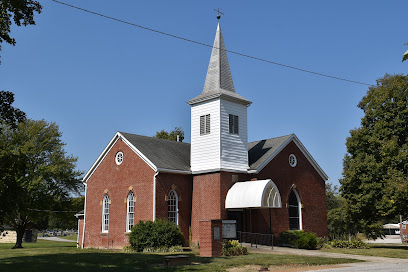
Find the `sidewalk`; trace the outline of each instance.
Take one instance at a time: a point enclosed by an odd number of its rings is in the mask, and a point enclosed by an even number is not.
[[[258,245],[258,248],[250,247],[250,244],[242,244],[247,247],[250,253],[271,254],[298,255],[332,258],[341,258],[361,260],[366,262],[340,264],[328,269],[319,269],[318,266],[310,270],[310,266],[303,271],[330,272],[328,271],[339,272],[355,272],[359,271],[366,272],[378,272],[382,271],[391,272],[389,271],[398,272],[404,272],[408,271],[408,259],[389,258],[383,257],[368,256],[347,254],[323,252],[316,250],[311,250],[297,249],[282,247],[274,247],[273,250],[269,247]]]
[[[54,241],[63,242],[67,242],[76,243],[76,241],[72,240],[64,239],[57,237],[37,237],[37,239],[45,240]]]

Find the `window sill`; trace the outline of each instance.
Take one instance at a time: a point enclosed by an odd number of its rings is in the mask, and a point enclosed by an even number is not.
[[[107,232],[102,232],[101,231],[100,236],[107,236],[110,234]]]
[[[125,235],[130,235],[131,231],[127,232],[124,232]]]

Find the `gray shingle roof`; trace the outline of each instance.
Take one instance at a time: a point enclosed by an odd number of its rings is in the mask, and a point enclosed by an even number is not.
[[[129,133],[119,132],[133,145],[145,156],[158,168],[162,168],[167,169],[185,171],[190,171],[190,144],[186,143],[168,140],[160,139],[153,137],[143,136]]]
[[[213,46],[204,86],[202,94],[188,101],[190,105],[222,96],[231,99],[238,100],[246,104],[250,104],[251,102],[245,98],[236,94],[231,74],[228,60],[220,25],[218,24]]]
[[[255,170],[259,168],[268,158],[284,144],[292,135],[283,136],[259,141],[257,141],[248,143],[249,166],[251,170]]]
[[[123,136],[154,164],[158,168],[160,168],[183,171],[190,171],[190,144],[168,140],[159,139],[154,137],[143,136],[129,133],[120,132]],[[248,143],[249,166],[251,170],[255,170],[265,162],[274,152],[280,148],[291,135],[290,135]]]

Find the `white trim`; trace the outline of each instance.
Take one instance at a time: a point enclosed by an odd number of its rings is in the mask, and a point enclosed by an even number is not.
[[[77,216],[78,222],[77,227],[78,231],[77,240],[77,248],[79,248],[79,241],[80,227],[80,220]]]
[[[200,174],[216,172],[225,172],[242,173],[249,173],[249,171],[242,171],[234,169],[220,168],[216,168],[212,169],[197,171],[192,171],[192,174]]]
[[[102,233],[108,233],[109,231],[109,224],[110,218],[109,219],[110,210],[109,197],[106,193],[103,197],[102,208]],[[106,226],[105,221],[105,215],[106,215],[105,211],[105,207],[106,203],[108,207],[108,214],[107,212],[108,218],[108,223]],[[107,225],[107,231],[105,228]]]
[[[99,166],[100,164],[109,152],[116,142],[120,139],[122,139],[124,143],[128,145],[133,151],[155,171],[157,170],[157,167],[133,145],[119,132],[117,132],[105,148],[91,167],[85,175],[82,181],[86,183]]]
[[[155,221],[156,217],[156,178],[159,173],[159,170],[157,169],[155,174],[153,178],[153,213],[152,217],[153,215],[153,220],[151,221]]]
[[[87,195],[87,185],[88,184],[84,183],[85,187],[85,194],[84,211],[84,220],[83,225],[82,242],[81,247],[83,250],[84,246],[85,231],[86,219],[86,211]],[[78,234],[79,236],[79,233]]]
[[[289,195],[289,198],[292,191],[294,192],[298,202],[298,208],[299,224],[299,230],[303,230],[302,217],[302,205],[300,197],[297,191],[293,185],[292,186],[290,190],[291,191]]]
[[[165,173],[167,173],[182,174],[189,175],[193,173],[191,171],[179,170],[170,169],[162,168],[158,168],[157,171]]]
[[[115,161],[117,165],[119,165],[123,163],[124,155],[122,151],[120,151],[116,153],[115,157]],[[120,157],[121,155],[121,159]]]
[[[295,134],[292,134],[288,139],[263,162],[257,169],[248,171],[248,173],[253,173],[258,174],[265,166],[269,164],[272,159],[278,154],[292,141],[293,141],[303,154],[308,160],[312,165],[318,173],[325,181],[329,181],[329,177],[327,175],[321,168],[304,146],[300,141]]]
[[[171,190],[168,195],[168,207],[170,204],[170,195],[173,191],[175,198],[175,203],[176,207],[175,212],[176,213],[175,218],[175,224],[178,225],[179,225],[179,210],[178,195],[176,191],[175,190]],[[169,217],[168,218],[169,220]]]
[[[294,154],[290,154],[288,159],[289,163],[290,166],[292,167],[296,167],[297,163],[297,158]],[[292,157],[293,161],[291,159]]]
[[[135,220],[135,198],[134,194],[132,190],[131,189],[128,193],[126,200],[127,204],[126,215],[126,232],[131,232],[131,228],[129,228],[129,196],[132,195],[133,207],[133,223],[132,227],[134,226]]]

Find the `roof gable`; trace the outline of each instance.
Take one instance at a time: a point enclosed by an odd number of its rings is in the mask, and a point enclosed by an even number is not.
[[[121,132],[117,132],[88,171],[82,181],[86,183],[93,173],[98,167],[115,143],[120,139],[126,144],[150,167],[155,171],[172,172],[177,172],[183,174],[187,174],[191,173],[190,168],[190,144],[151,137]]]
[[[318,173],[325,181],[330,179],[327,175],[321,168],[297,137],[295,134],[288,135],[249,143],[248,144],[248,149],[250,172],[254,173],[258,173],[278,154],[291,142],[293,141],[315,169]]]

